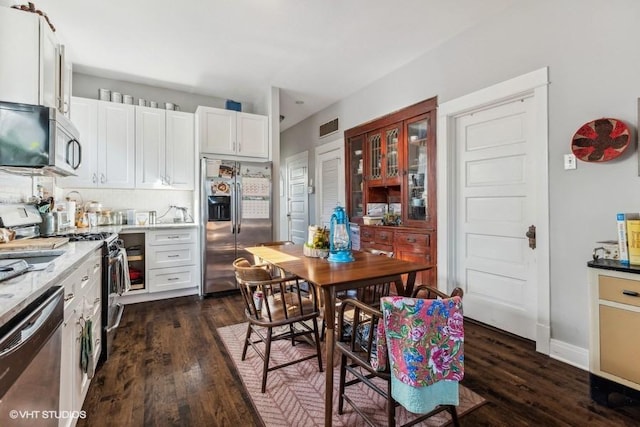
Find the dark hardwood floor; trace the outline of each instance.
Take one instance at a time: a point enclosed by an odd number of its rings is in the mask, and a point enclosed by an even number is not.
[[[262,424],[251,403],[217,333],[215,328],[245,321],[239,294],[218,298],[187,297],[127,306],[116,339],[112,356],[98,371],[90,387],[84,405],[87,417],[78,421],[78,426],[258,426]],[[465,325],[465,376],[463,384],[485,397],[489,402],[461,419],[462,426],[640,426],[640,407],[628,407],[612,409],[598,405],[589,398],[588,373],[535,352],[534,343],[467,321]]]

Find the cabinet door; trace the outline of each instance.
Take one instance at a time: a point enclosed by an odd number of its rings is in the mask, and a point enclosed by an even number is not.
[[[237,112],[237,154],[248,157],[269,158],[268,118],[266,116]]]
[[[98,185],[107,188],[135,188],[135,164],[134,160],[135,150],[135,107],[131,105],[114,103],[103,101],[98,101]]]
[[[406,176],[403,206],[408,207],[403,212],[405,224],[423,227],[428,226],[435,227],[435,176],[435,129],[433,129],[433,122],[434,114],[428,113],[415,118],[406,123],[406,166],[407,172]]]
[[[165,117],[165,110],[154,108],[135,106],[135,148],[136,170],[135,176],[136,182],[136,188],[161,188],[167,184],[165,176],[165,153],[166,141],[165,128],[166,124]]]
[[[65,310],[65,319],[62,325],[61,371],[60,374],[60,398],[59,407],[61,412],[77,410],[74,406],[74,386],[76,382],[75,377],[77,368],[76,367],[79,363],[79,359],[74,356],[77,354],[76,337],[76,326],[75,322],[77,318],[75,315],[69,315],[76,312],[73,309]],[[59,427],[67,427],[72,425],[73,417],[61,417]]]
[[[200,152],[214,154],[227,154],[234,155],[236,152],[236,112],[228,110],[213,108],[204,108],[200,107],[197,112],[199,131]]]
[[[394,239],[395,257],[403,260],[431,265],[435,265],[436,261],[435,256],[435,233],[409,232],[395,232]],[[436,273],[435,268],[417,273],[416,281],[416,285],[423,284],[436,287]]]
[[[172,188],[184,190],[193,190],[195,178],[194,173],[196,169],[194,127],[194,114],[185,112],[173,111],[166,111],[166,158],[165,163],[166,169],[165,180]]]
[[[367,134],[367,143],[366,147],[367,157],[367,164],[366,173],[368,186],[379,186],[384,184],[382,168],[383,170],[383,131],[381,129]]]
[[[0,26],[2,34],[0,42],[0,92],[2,101],[32,104],[40,104],[39,88],[40,84],[40,35],[38,15],[6,7],[0,7]]]
[[[363,172],[364,164],[364,155],[363,155],[365,135],[361,135],[350,138],[347,142],[346,159],[347,195],[347,203],[348,215],[351,221],[358,222],[364,214],[364,201],[363,197],[364,191],[364,176]]]
[[[57,97],[59,90],[58,84],[59,73],[58,68],[59,64],[58,59],[58,43],[52,30],[44,20],[40,18],[40,74],[40,104],[51,107],[59,108]]]
[[[402,133],[402,123],[398,123],[383,129],[383,169],[382,174],[385,185],[400,185],[401,181],[401,165],[400,161],[401,157],[401,147],[400,140]]]
[[[98,179],[98,164],[97,166],[98,152],[97,123],[98,115],[98,101],[91,99],[72,97],[71,118],[72,122],[77,128],[80,134],[80,141],[82,149],[82,154],[80,166],[76,171],[77,176],[71,177],[59,178],[62,186],[67,187],[85,188],[96,187]]]

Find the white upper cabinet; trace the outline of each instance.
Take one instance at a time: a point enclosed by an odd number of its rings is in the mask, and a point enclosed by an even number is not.
[[[268,117],[259,115],[209,107],[199,106],[196,111],[196,115],[200,153],[266,159],[270,158],[270,148],[268,130]]]
[[[93,187],[114,188],[135,188],[135,109],[133,105],[121,104],[82,98],[72,97],[71,119],[80,132],[80,141],[82,148],[82,154],[81,165],[77,172],[78,176],[61,178],[60,183],[66,187],[89,188]]]
[[[194,115],[190,113],[145,107],[136,107],[136,188],[151,188],[193,190],[194,186],[195,154],[194,125]]]
[[[54,33],[45,20],[37,14],[0,6],[0,100],[19,103],[42,105],[57,108],[67,115],[69,104],[64,105],[64,98],[70,94],[70,65],[64,60],[64,46],[60,45]]]

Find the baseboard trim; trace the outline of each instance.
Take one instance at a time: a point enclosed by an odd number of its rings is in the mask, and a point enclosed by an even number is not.
[[[589,354],[588,349],[582,348],[562,341],[551,339],[550,342],[550,351],[549,356],[552,358],[557,360],[587,371],[589,370]]]
[[[140,293],[129,295],[124,295],[120,298],[120,302],[126,305],[131,304],[143,302],[160,300],[165,299],[193,295],[197,295],[199,291],[198,287],[193,287],[184,289],[170,291],[149,293]]]

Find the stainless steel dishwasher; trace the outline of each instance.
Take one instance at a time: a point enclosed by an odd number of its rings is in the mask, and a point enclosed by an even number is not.
[[[60,386],[61,326],[63,319],[63,287],[52,287],[0,329],[0,426],[58,426],[58,419]]]

